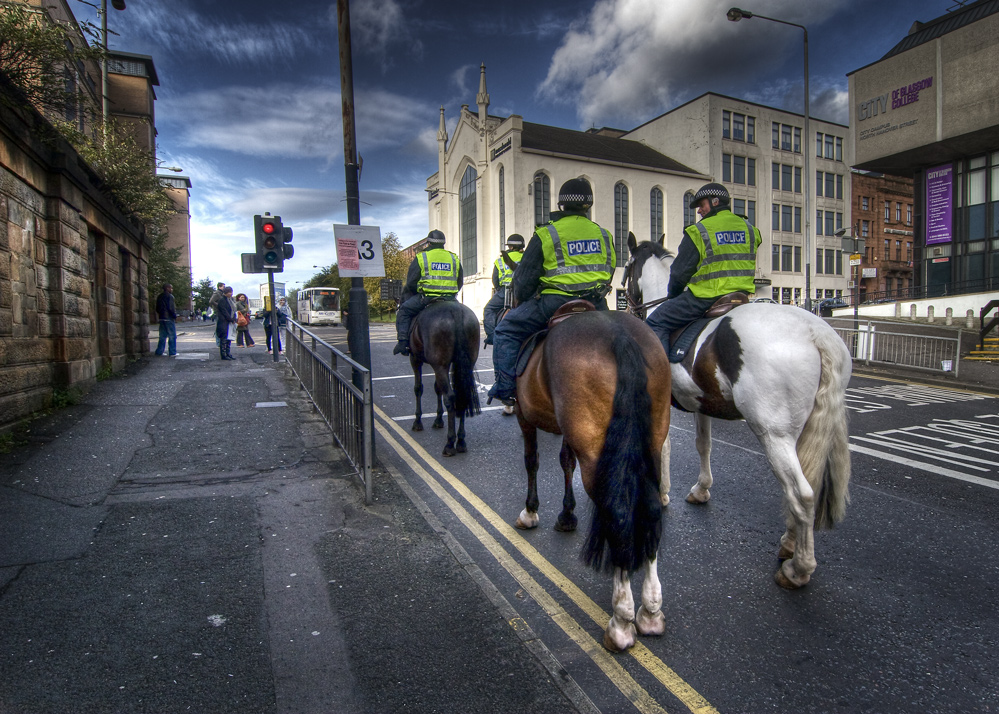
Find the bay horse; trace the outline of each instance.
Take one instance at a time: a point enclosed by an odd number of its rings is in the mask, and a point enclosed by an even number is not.
[[[636,633],[659,636],[665,629],[660,581],[657,572],[657,553],[660,540],[662,508],[660,476],[661,461],[668,448],[670,376],[665,352],[652,330],[640,320],[623,312],[590,310],[564,319],[549,330],[531,354],[516,382],[516,413],[524,441],[524,461],[528,476],[527,504],[514,525],[524,529],[538,526],[537,472],[538,468],[537,429],[564,436],[560,458],[565,480],[564,506],[556,522],[556,530],[574,531],[576,523],[572,478],[578,460],[585,490],[595,505],[583,557],[589,566],[613,571],[612,616],[604,634],[604,646],[613,651],[625,650],[636,642]],[[642,604],[636,617],[630,582],[631,573],[643,567]]]
[[[414,389],[416,406],[412,431],[422,431],[422,367],[425,362],[434,370],[437,401],[437,415],[431,427],[438,429],[443,428],[443,413],[446,406],[448,421],[447,441],[443,451],[444,457],[466,452],[464,419],[481,413],[477,384],[474,375],[474,366],[479,352],[479,321],[471,309],[455,300],[440,300],[430,304],[416,316],[410,330],[410,360],[415,379]],[[456,434],[455,427],[456,417],[459,425]]]
[[[713,481],[710,465],[711,419],[744,420],[758,439],[784,493],[785,525],[777,557],[783,562],[775,574],[776,583],[791,590],[806,585],[816,567],[813,528],[830,528],[844,517],[851,471],[845,393],[852,371],[852,358],[844,342],[824,320],[798,307],[768,303],[748,303],[710,320],[682,361],[670,364],[674,404],[696,415],[696,445],[700,460],[698,479],[685,499],[694,505],[708,502]],[[638,243],[632,234],[627,242],[632,255],[625,269],[624,285],[632,308],[657,307],[667,293],[673,255],[662,246],[663,240]]]

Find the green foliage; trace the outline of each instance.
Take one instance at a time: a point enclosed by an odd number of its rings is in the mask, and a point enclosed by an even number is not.
[[[79,403],[80,395],[78,391],[73,389],[58,388],[54,388],[52,394],[50,407],[55,409],[59,409],[75,405]]]
[[[86,71],[85,63],[99,61],[105,55],[98,45],[88,47],[82,36],[68,26],[54,23],[43,9],[30,6],[25,0],[0,3],[0,70],[22,93],[26,102],[47,115],[62,117],[81,115],[88,119],[98,115],[99,109],[95,98],[80,87],[74,93],[67,92],[67,78],[77,76],[75,70]],[[95,28],[89,23],[83,23],[78,25],[85,35],[93,36]]]
[[[215,290],[215,284],[211,278],[207,277],[198,281],[193,290],[193,299],[194,309],[197,314],[208,310],[210,299]]]
[[[109,379],[113,376],[113,367],[110,360],[105,363],[103,368],[96,373],[96,381],[100,382]]]

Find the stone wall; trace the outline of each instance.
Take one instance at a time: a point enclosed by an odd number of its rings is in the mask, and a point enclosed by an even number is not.
[[[0,429],[51,403],[55,390],[86,389],[94,383],[97,374],[108,367],[115,371],[148,350],[148,317],[147,258],[149,246],[139,226],[124,216],[101,188],[100,179],[36,111],[20,108],[18,96],[0,77]]]

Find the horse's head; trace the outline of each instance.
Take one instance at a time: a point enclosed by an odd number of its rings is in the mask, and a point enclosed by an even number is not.
[[[625,290],[629,306],[629,312],[644,318],[644,306],[643,301],[645,294],[650,288],[654,289],[663,283],[659,288],[664,296],[669,274],[669,269],[674,257],[673,253],[663,247],[665,235],[656,241],[644,241],[639,243],[633,233],[629,232],[628,245],[630,257],[625,266],[622,286]],[[653,298],[659,298],[656,294]]]

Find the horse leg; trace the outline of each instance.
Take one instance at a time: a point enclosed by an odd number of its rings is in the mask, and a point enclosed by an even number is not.
[[[669,493],[671,486],[670,468],[671,450],[670,437],[668,431],[661,450],[660,469],[660,483],[659,485],[660,499],[663,506],[669,505],[670,500]]]
[[[422,373],[422,363],[417,363],[413,365],[415,380],[414,388],[415,400],[415,419],[411,429],[414,431],[423,431],[422,418],[422,396],[423,392]]]
[[[518,517],[514,525],[520,529],[529,529],[537,527],[539,520],[538,514],[539,500],[537,493],[537,475],[539,460],[537,448],[537,430],[533,427],[522,425],[521,426],[524,442],[524,462],[528,477],[528,491],[524,509]]]
[[[761,439],[772,468],[783,488],[787,530],[781,538],[779,556],[786,557],[775,575],[776,582],[784,588],[795,589],[807,584],[816,567],[813,530],[815,507],[815,496],[803,473],[797,457],[795,439],[776,436]]]
[[[612,615],[604,634],[604,645],[608,650],[616,652],[626,650],[634,645],[636,641],[635,610],[629,575],[623,568],[615,568],[613,578]]]
[[[444,425],[443,419],[443,415],[445,407],[442,392],[442,388],[440,387],[439,374],[435,384],[435,390],[437,398],[437,411],[436,418],[432,424],[432,428],[437,429],[442,429]]]
[[[458,423],[457,438],[455,444],[456,451],[459,453],[467,453],[467,448],[465,438],[465,416],[463,412],[458,418]]]
[[[700,460],[700,470],[697,483],[691,488],[686,498],[687,502],[694,504],[704,504],[710,499],[710,488],[713,482],[710,465],[711,441],[711,422],[709,417],[700,413],[696,413],[696,436],[695,441]]]
[[[573,488],[573,476],[576,466],[576,456],[563,438],[559,459],[564,475],[564,487],[563,508],[556,521],[554,529],[558,531],[567,532],[575,531],[577,525],[577,518],[574,513],[576,505]]]
[[[638,611],[635,621],[638,632],[643,635],[662,635],[665,630],[665,619],[661,609],[663,604],[661,585],[657,570],[657,558],[647,560],[644,567],[645,577],[642,588],[642,604]]]

